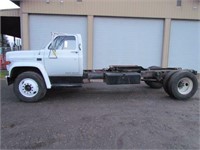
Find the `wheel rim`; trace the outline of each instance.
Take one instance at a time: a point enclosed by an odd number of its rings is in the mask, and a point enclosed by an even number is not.
[[[192,91],[193,87],[193,83],[191,79],[189,78],[181,78],[183,79],[179,80],[178,85],[178,89],[179,93],[183,94],[184,95],[188,94]]]
[[[29,98],[33,97],[38,94],[39,89],[38,85],[36,81],[30,78],[25,78],[27,79],[23,79],[19,84],[19,90],[22,95],[26,97],[30,97]]]

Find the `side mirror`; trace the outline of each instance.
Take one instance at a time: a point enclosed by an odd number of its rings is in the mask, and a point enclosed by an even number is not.
[[[81,44],[78,44],[78,47],[80,51],[81,49]]]

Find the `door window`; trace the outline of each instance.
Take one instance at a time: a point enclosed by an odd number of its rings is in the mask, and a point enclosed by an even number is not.
[[[75,50],[76,48],[76,40],[75,36],[59,36],[57,37],[56,37],[49,47],[49,49],[64,50]]]

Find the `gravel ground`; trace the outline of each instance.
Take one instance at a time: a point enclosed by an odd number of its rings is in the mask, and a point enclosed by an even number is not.
[[[12,90],[12,86],[7,86],[5,80],[1,80],[1,149],[200,149],[200,108],[200,94],[199,89],[194,97],[187,101],[178,101],[169,98],[163,89],[156,90],[148,88],[145,84],[137,85],[108,86],[103,83],[93,83],[84,85],[83,88],[73,89],[54,89],[49,91],[43,101],[36,103],[26,103],[18,101]]]

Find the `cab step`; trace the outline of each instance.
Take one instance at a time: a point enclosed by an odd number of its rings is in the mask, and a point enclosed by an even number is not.
[[[73,84],[52,84],[52,87],[82,87],[82,84],[80,83],[77,83]]]

